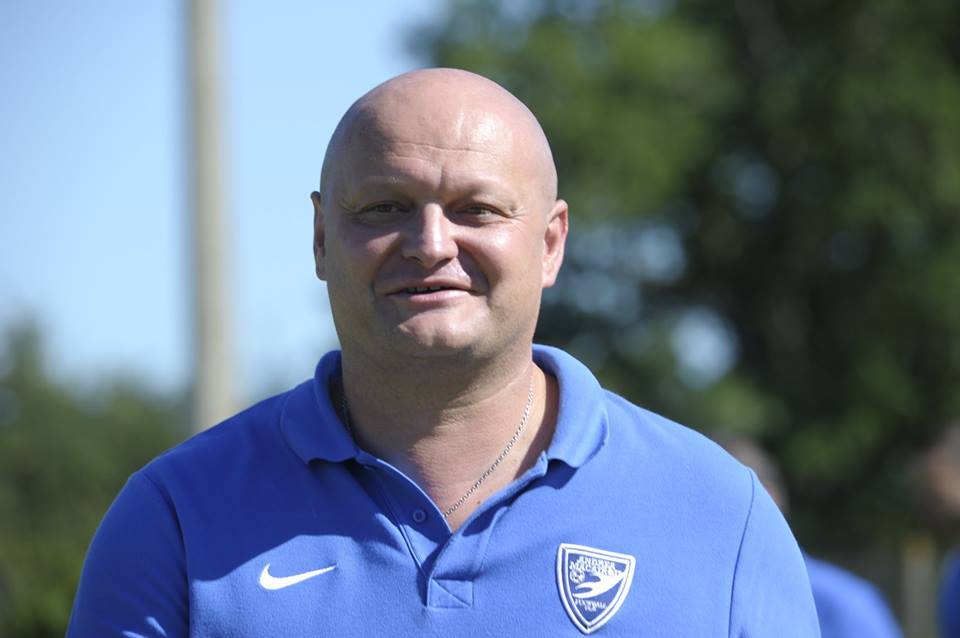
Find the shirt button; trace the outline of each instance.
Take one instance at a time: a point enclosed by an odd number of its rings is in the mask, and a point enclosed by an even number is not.
[[[413,511],[412,516],[414,522],[418,523],[422,523],[426,520],[427,516],[426,512],[421,509],[417,509]]]

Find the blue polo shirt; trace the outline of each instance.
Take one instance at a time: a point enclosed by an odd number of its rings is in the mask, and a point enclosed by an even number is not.
[[[804,554],[805,561],[819,618],[822,638],[903,638],[898,625],[879,590],[871,583],[837,566]]]
[[[559,413],[553,441],[530,470],[482,504],[454,534],[426,493],[397,469],[357,447],[338,418],[328,388],[340,374],[340,352],[330,352],[319,363],[314,379],[257,405],[163,454],[131,477],[104,518],[88,551],[67,636],[232,636],[573,636],[585,634],[657,637],[818,637],[817,619],[801,554],[781,515],[752,473],[702,436],[604,391],[586,367],[560,350],[536,346],[533,358],[560,382]]]
[[[938,602],[938,613],[941,638],[960,638],[960,553],[955,549],[946,557],[944,565],[940,592]]]

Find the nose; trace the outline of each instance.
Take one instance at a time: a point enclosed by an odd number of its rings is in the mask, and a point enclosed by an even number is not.
[[[404,234],[402,250],[402,254],[405,258],[417,261],[426,268],[431,268],[444,261],[454,258],[458,253],[458,248],[455,240],[453,225],[445,214],[443,209],[440,205],[431,203],[423,207],[418,214],[411,217],[408,228]]]

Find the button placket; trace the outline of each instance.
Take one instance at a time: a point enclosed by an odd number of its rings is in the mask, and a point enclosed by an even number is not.
[[[484,561],[489,544],[498,522],[509,510],[517,496],[546,474],[548,467],[546,456],[542,454],[536,464],[509,486],[489,499],[467,519],[458,531],[440,548],[428,577],[427,606],[435,608],[467,608],[473,605],[473,582]]]
[[[429,498],[411,479],[389,464],[375,457],[367,456],[366,460],[374,476],[384,503],[391,519],[403,537],[411,556],[424,578],[427,578],[437,554],[450,537],[450,531],[442,517]],[[434,512],[433,516],[428,511]]]

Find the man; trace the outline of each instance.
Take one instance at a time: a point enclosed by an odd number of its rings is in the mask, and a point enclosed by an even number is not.
[[[317,276],[326,282],[342,350],[323,357],[313,380],[250,409],[161,456],[131,478],[101,525],[89,550],[68,635],[206,636],[427,635],[554,636],[600,631],[610,636],[817,636],[815,613],[799,550],[779,512],[748,471],[702,437],[602,390],[588,370],[560,350],[531,346],[543,288],[553,284],[562,261],[569,220],[548,143],[534,116],[514,97],[488,79],[458,70],[434,69],[404,74],[372,90],[349,108],[329,144],[315,205],[314,244]]]
[[[943,428],[936,440],[923,452],[916,464],[913,472],[918,503],[933,528],[955,545],[944,557],[941,569],[941,578],[937,609],[940,637],[945,638],[960,638],[960,550],[957,546],[958,530],[960,519],[960,423],[952,423]]]
[[[818,614],[822,638],[903,638],[900,629],[881,592],[871,583],[837,566],[804,553],[804,557]],[[778,465],[766,452],[749,439],[736,437],[720,440],[721,445],[736,458],[754,471],[773,500],[784,513],[788,513],[788,498]]]

